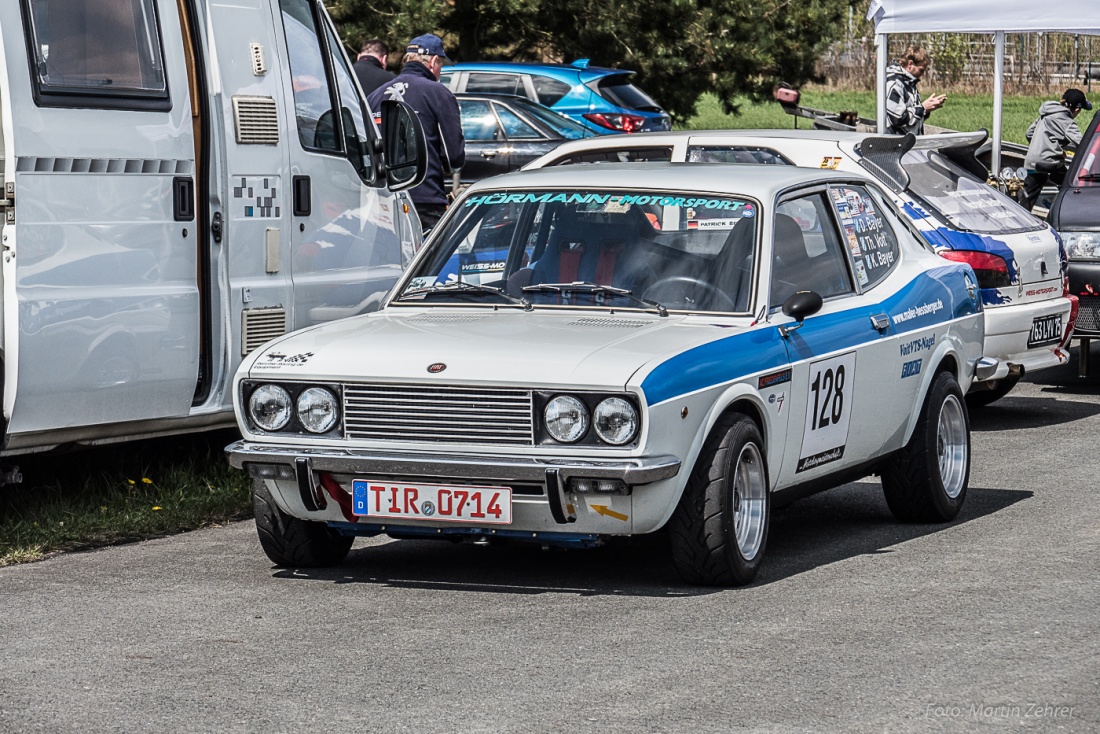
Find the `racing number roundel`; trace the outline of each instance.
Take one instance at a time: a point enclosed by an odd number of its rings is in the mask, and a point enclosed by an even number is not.
[[[809,388],[803,441],[795,473],[804,471],[842,459],[846,445],[854,395],[856,352],[850,352],[835,357],[811,363],[809,367]]]

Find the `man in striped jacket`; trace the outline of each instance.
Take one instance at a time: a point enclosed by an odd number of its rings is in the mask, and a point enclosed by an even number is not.
[[[929,66],[931,59],[925,50],[918,46],[908,46],[896,64],[890,66],[887,70],[886,100],[887,120],[886,132],[896,134],[912,133],[918,135],[923,134],[924,122],[931,112],[943,106],[947,95],[932,95],[923,102],[917,88],[917,84]]]

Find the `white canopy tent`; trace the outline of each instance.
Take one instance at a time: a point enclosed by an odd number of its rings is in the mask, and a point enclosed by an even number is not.
[[[1000,171],[1005,42],[1005,33],[1032,32],[1060,32],[1080,34],[1100,35],[1100,6],[1096,0],[958,0],[872,0],[867,17],[875,21],[877,54],[877,121],[879,132],[885,131],[886,115],[886,101],[887,35],[901,33],[989,33],[994,35],[995,52],[992,168],[994,172]]]

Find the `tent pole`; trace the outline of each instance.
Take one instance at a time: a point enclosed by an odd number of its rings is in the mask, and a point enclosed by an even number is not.
[[[888,46],[886,34],[876,34],[875,41],[877,53],[876,64],[876,114],[877,132],[881,134],[886,132],[886,75]]]
[[[1004,31],[996,31],[995,36],[995,63],[994,86],[993,131],[992,155],[991,159],[993,176],[998,175],[1001,169],[1002,113],[1003,109],[1005,36]]]

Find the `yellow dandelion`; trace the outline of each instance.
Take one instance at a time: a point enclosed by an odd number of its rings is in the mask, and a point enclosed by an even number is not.
[[[154,511],[159,511],[163,509],[159,506],[153,506],[152,509]]]
[[[127,479],[127,481],[131,486],[135,485],[135,481],[131,479]]]
[[[144,477],[141,480],[143,484],[151,484],[153,483],[151,479]]]

